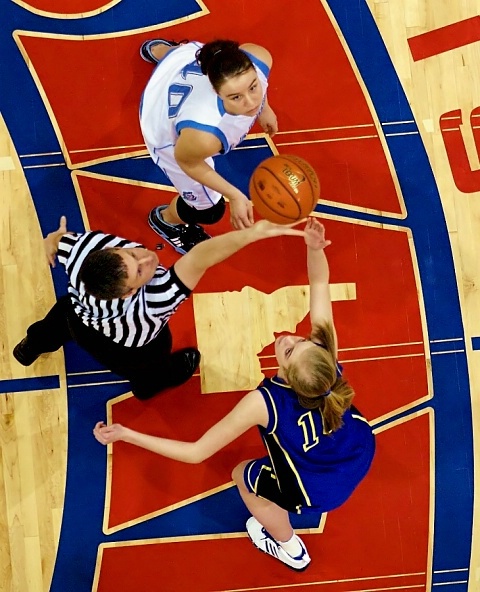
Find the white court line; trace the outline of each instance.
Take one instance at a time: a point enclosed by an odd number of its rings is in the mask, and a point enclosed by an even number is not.
[[[311,586],[329,584],[337,584],[349,582],[356,582],[372,580],[381,580],[402,577],[422,576],[426,575],[425,572],[416,572],[418,573],[404,574],[396,574],[381,576],[377,576],[343,579],[307,582],[295,584],[276,585],[246,588],[222,590],[221,592],[250,592],[275,589],[286,588],[290,589]],[[346,592],[379,592],[385,590],[393,590],[417,588],[425,587],[425,584],[411,584],[413,585],[396,586],[348,591]]]
[[[96,374],[100,374],[111,373],[111,371],[107,369],[103,370],[91,371],[79,372],[71,373],[67,373],[67,377],[74,376],[91,375]]]
[[[404,121],[388,122],[384,122],[380,124],[383,126],[393,125],[408,124],[413,124],[416,122],[413,120],[408,120]]]
[[[342,138],[338,137],[338,138],[323,139],[306,141],[290,142],[280,143],[276,142],[276,146],[288,146],[308,144],[321,143],[335,142],[344,141],[358,140],[365,139],[377,138],[379,137],[376,133],[375,135],[352,137]]]
[[[70,389],[84,387],[99,386],[117,384],[127,384],[130,382],[127,380],[120,380],[118,381],[111,381],[92,383],[85,383],[74,385],[68,385],[67,383],[67,388]]]
[[[301,133],[312,133],[324,131],[329,131],[347,129],[355,129],[371,127],[375,127],[373,123],[363,124],[344,126],[340,126],[321,128],[317,128],[294,130],[284,131],[280,131],[275,135],[285,135]]]
[[[112,151],[120,149],[130,149],[145,148],[146,150],[144,143],[139,145],[132,145],[105,147],[85,149],[71,150],[67,151],[72,154],[91,152]],[[29,154],[19,155],[19,159],[25,158],[42,157],[56,155],[62,155],[63,152],[57,151],[55,152],[37,153],[33,153]]]
[[[420,341],[416,342],[410,342],[400,343],[375,345],[367,346],[363,346],[351,348],[339,348],[338,352],[349,351],[355,351],[371,349],[376,349],[394,347],[398,347],[414,345],[423,345],[423,342]]]
[[[393,133],[386,133],[385,136],[388,137],[402,136],[413,135],[419,135],[419,132],[417,131],[413,131],[411,132]]]
[[[66,164],[64,163],[55,163],[51,164],[31,165],[23,166],[23,169],[29,169],[46,168],[53,167],[66,166]]]

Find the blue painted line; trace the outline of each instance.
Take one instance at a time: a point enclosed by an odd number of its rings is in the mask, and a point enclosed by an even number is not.
[[[0,393],[10,393],[34,391],[52,389],[58,389],[60,385],[59,376],[57,375],[50,376],[7,380],[0,380]]]
[[[473,350],[480,350],[480,337],[473,337],[472,340],[472,346]]]
[[[470,390],[466,353],[459,351],[451,355],[432,355],[433,398],[430,404],[435,410],[435,483],[433,569],[452,569],[459,565],[466,565],[470,561],[473,512],[473,440]],[[386,133],[386,140],[398,178],[408,215],[406,219],[395,223],[410,227],[413,237],[424,299],[429,338],[435,341],[447,336],[463,335],[463,326],[449,238],[439,193],[420,134],[389,135],[392,130],[383,128]],[[398,77],[367,3],[341,0],[328,0],[329,6],[342,32],[369,93],[379,119],[383,122],[410,121],[414,118]],[[452,434],[455,434],[455,445],[452,447]],[[452,547],[451,540],[459,542]],[[455,584],[458,591],[463,585]]]

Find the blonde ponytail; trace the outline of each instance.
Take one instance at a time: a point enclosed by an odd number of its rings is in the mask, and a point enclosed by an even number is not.
[[[333,326],[329,322],[323,325],[314,325],[309,339],[321,347],[311,348],[302,356],[301,365],[289,366],[286,372],[288,382],[297,395],[300,405],[307,409],[319,409],[323,417],[323,422],[326,432],[336,432],[343,424],[342,418],[344,413],[350,406],[355,392],[339,372],[337,362],[335,358],[335,338]]]

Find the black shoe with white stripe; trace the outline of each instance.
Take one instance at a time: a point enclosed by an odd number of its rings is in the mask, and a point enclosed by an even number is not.
[[[211,238],[204,230],[201,226],[194,224],[183,224],[173,225],[164,221],[161,214],[162,210],[165,210],[168,206],[164,205],[155,207],[149,214],[148,221],[151,228],[156,232],[178,252],[184,254],[190,250],[197,244],[207,239]]]
[[[295,557],[291,556],[281,545],[281,544],[272,537],[258,521],[253,516],[247,520],[246,525],[247,533],[255,547],[277,559],[295,571],[303,571],[307,568],[311,561],[306,548],[303,542],[299,537],[295,535],[302,549],[301,553]]]

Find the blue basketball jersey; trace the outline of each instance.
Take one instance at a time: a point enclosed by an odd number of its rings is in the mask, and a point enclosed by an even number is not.
[[[258,389],[262,394],[268,409],[269,420],[266,428],[260,427],[261,434],[267,448],[282,496],[286,498],[289,507],[294,511],[306,506],[325,511],[331,510],[341,505],[351,494],[366,474],[371,464],[375,449],[374,435],[368,422],[353,406],[343,414],[343,426],[335,432],[327,433],[324,428],[321,410],[308,410],[301,406],[294,391],[278,377],[265,380]]]

